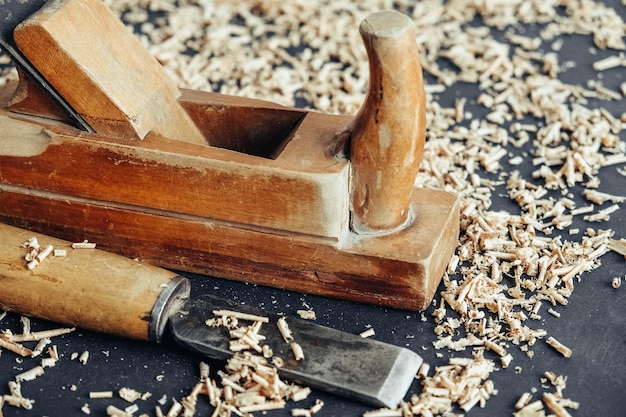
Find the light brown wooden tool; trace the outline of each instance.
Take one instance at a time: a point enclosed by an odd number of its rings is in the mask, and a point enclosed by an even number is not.
[[[208,358],[224,361],[234,356],[228,329],[222,326],[207,326],[206,321],[218,310],[229,310],[265,318],[267,323],[262,330],[262,343],[277,357],[288,358],[293,356],[292,348],[281,334],[279,316],[208,293],[191,295],[189,280],[170,272],[97,249],[74,249],[74,244],[0,223],[0,308],[28,316],[41,317],[70,326],[131,338],[156,342],[168,340]],[[423,359],[410,350],[318,325],[308,320],[289,320],[289,330],[307,357],[302,360],[287,360],[277,371],[282,379],[364,402],[377,407],[396,407],[411,386]],[[3,334],[0,341],[25,355],[30,354],[28,349],[20,344],[20,337]],[[52,247],[67,251],[66,256],[43,255]],[[32,256],[40,257],[40,262],[33,266]]]
[[[181,93],[175,84],[170,80],[161,66],[100,0],[57,0],[49,3],[38,12],[20,24],[13,33],[17,46],[42,75],[90,125],[97,133],[122,137],[142,139],[150,132],[172,138],[206,144],[202,134],[177,101]]]
[[[108,83],[99,57],[63,45],[75,45],[75,35],[55,24],[58,12],[70,27],[73,19],[88,19],[84,15],[99,10],[92,24],[108,30],[123,30],[116,23],[97,23],[114,17],[88,0],[60,0],[18,26],[16,39],[23,53],[39,66],[48,67],[42,48],[29,41],[41,36],[49,43],[46,50],[63,51],[62,62],[71,63],[80,74],[70,76],[89,88],[93,109],[110,108],[110,102],[124,102],[130,106],[117,108],[113,114],[123,113],[129,121],[89,110],[78,110],[97,132],[80,132],[38,105],[34,84],[22,79],[18,100],[7,87],[2,93],[9,104],[0,115],[0,220],[71,240],[88,239],[113,252],[140,258],[160,266],[393,307],[419,310],[428,307],[456,244],[459,227],[459,200],[455,195],[439,190],[413,188],[424,146],[425,108],[419,56],[409,18],[396,12],[382,12],[368,17],[360,28],[370,56],[371,79],[367,99],[357,117],[328,115],[285,107],[262,101],[188,90],[175,100],[176,93],[167,88],[168,105],[155,111],[159,99],[144,107],[154,121],[141,141],[128,139],[141,136],[133,123],[132,100]],[[168,130],[155,114],[179,106],[207,143],[177,129]],[[143,72],[143,60],[124,60],[109,69],[111,78],[134,80]],[[53,71],[54,83],[64,86],[63,94],[73,106],[84,101],[85,91],[70,88],[69,75]],[[113,34],[109,39],[121,39],[127,35]]]
[[[373,15],[364,20],[359,28],[369,57],[370,69],[369,91],[366,100],[359,113],[349,128],[349,152],[353,171],[351,197],[352,211],[352,229],[359,233],[369,233],[386,232],[404,226],[413,215],[410,202],[424,147],[426,123],[425,99],[419,54],[411,21],[399,13],[387,12]]]
[[[25,257],[32,249],[23,244],[37,234],[0,223],[0,282],[2,290],[0,303],[4,309],[69,325],[135,339],[151,340],[151,332],[161,334],[167,317],[165,310],[172,308],[173,294],[184,298],[189,295],[189,286],[179,285],[175,273],[95,249],[73,249],[70,242],[39,235],[41,249],[51,244],[55,249],[66,251],[67,256],[56,258],[52,252],[30,271]],[[164,323],[152,323],[150,317],[164,317]],[[151,324],[160,330],[150,329]]]

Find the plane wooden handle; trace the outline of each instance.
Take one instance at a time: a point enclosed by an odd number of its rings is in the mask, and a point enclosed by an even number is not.
[[[96,249],[72,249],[71,243],[0,223],[0,308],[30,316],[38,317],[71,326],[137,339],[159,341],[163,333],[170,308],[175,308],[178,301],[189,296],[189,284],[187,280],[169,271]],[[65,257],[55,256],[53,251],[30,271],[24,256],[32,250],[21,245],[35,235],[42,249],[49,245],[68,252]]]
[[[385,233],[400,228],[411,220],[410,203],[415,180],[422,158],[425,138],[426,120],[425,97],[419,53],[412,22],[406,15],[393,11],[372,14],[361,23],[360,30],[368,55],[370,75],[368,94],[363,105],[351,126],[350,157],[353,170],[351,197],[353,231],[362,234]]]

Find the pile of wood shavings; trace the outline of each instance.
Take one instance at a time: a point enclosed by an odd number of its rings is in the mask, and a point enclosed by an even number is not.
[[[419,2],[374,0],[357,2],[244,0],[236,3],[228,1],[104,1],[125,20],[181,87],[200,89],[270,100],[289,105],[306,105],[324,112],[355,114],[363,101],[367,80],[367,59],[356,27],[370,13],[391,7],[410,15],[416,24],[423,66],[427,75],[428,139],[418,185],[456,191],[463,199],[461,238],[434,312],[439,349],[491,351],[500,357],[502,367],[509,367],[512,357],[507,351],[513,344],[532,356],[532,347],[541,340],[557,341],[535,325],[545,312],[558,316],[582,273],[600,266],[600,257],[608,250],[625,251],[614,231],[587,227],[582,237],[571,227],[575,220],[603,223],[622,206],[624,196],[598,196],[599,170],[614,169],[626,176],[624,132],[625,114],[612,114],[596,103],[624,101],[626,82],[614,91],[593,80],[583,85],[566,84],[559,78],[574,66],[571,62],[560,62],[561,35],[575,34],[591,36],[597,48],[614,50],[612,57],[598,60],[593,67],[598,73],[626,65],[623,52],[625,26],[620,14],[598,2],[587,0],[520,0],[508,1],[458,0],[451,1],[427,0]],[[437,96],[461,83],[474,83],[478,92],[476,97],[460,97],[450,108],[437,103]],[[490,205],[502,193],[517,204],[510,212],[493,212]],[[484,115],[472,115],[464,106],[474,99],[484,110]],[[538,35],[528,37],[523,28],[540,24]],[[583,186],[586,203],[570,189]],[[568,229],[571,240],[556,232]]]
[[[275,356],[270,348],[263,343],[265,338],[261,331],[262,325],[269,322],[267,317],[227,310],[214,311],[215,317],[205,321],[208,327],[226,327],[230,335],[230,350],[235,353],[227,362],[223,370],[218,370],[216,379],[211,378],[209,366],[203,362],[199,364],[200,378],[190,392],[179,401],[175,399],[166,413],[157,405],[155,412],[157,417],[192,417],[196,414],[201,395],[205,397],[214,409],[212,415],[216,417],[243,416],[251,416],[255,412],[264,412],[286,408],[286,401],[298,402],[307,398],[311,392],[310,388],[287,383],[279,377],[278,368],[283,363],[283,359]],[[293,351],[295,359],[300,360],[298,356],[303,351],[291,336],[288,326],[285,321],[277,326],[286,342],[299,347]],[[319,399],[309,409],[299,408],[292,410],[293,416],[310,417],[320,411],[324,404]],[[110,404],[107,408],[108,415],[114,417],[132,417],[134,412],[128,409],[122,410]],[[141,398],[141,394],[135,391],[133,399]],[[107,391],[108,396],[99,398],[112,398],[112,393]]]
[[[28,250],[24,258],[27,263],[27,267],[29,270],[33,270],[45,260],[51,254],[56,257],[63,257],[67,256],[67,248],[55,248],[50,243],[42,247],[39,242],[36,236],[33,236],[20,246]],[[92,249],[96,247],[96,243],[91,243],[86,240],[78,243],[72,243],[71,246],[74,249]]]
[[[276,357],[270,348],[263,343],[265,339],[261,330],[262,324],[270,322],[266,317],[226,310],[214,311],[215,317],[207,320],[206,325],[213,327],[224,327],[228,329],[231,339],[229,349],[235,353],[227,362],[224,370],[218,371],[219,383],[210,377],[209,368],[205,363],[200,363],[200,379],[188,395],[180,401],[175,401],[166,415],[157,407],[156,416],[175,417],[181,415],[185,417],[193,417],[196,413],[196,408],[200,394],[206,396],[214,409],[213,416],[250,415],[254,412],[265,412],[272,410],[285,408],[287,399],[296,402],[306,399],[311,392],[310,388],[284,382],[278,374],[278,368],[284,362],[282,358]],[[295,360],[301,360],[302,350],[292,337],[287,322],[279,320],[278,327],[286,342],[291,344]],[[294,409],[296,416],[309,417],[318,412],[324,405],[319,399],[310,409]],[[122,417],[128,416],[110,408],[108,415]]]
[[[542,383],[550,383],[556,392],[544,392],[542,396],[542,400],[538,400],[530,402],[532,395],[530,392],[524,392],[514,406],[518,411],[514,412],[514,417],[545,417],[545,408],[548,408],[556,417],[569,417],[570,415],[566,408],[577,410],[579,406],[579,403],[563,396],[563,390],[565,389],[567,378],[561,375],[557,376],[555,373],[548,371],[542,379]]]
[[[461,239],[448,271],[457,276],[444,278],[444,289],[433,313],[439,339],[433,344],[437,349],[464,350],[468,347],[488,349],[499,356],[502,368],[509,367],[513,357],[507,350],[513,344],[532,357],[534,345],[543,339],[566,358],[573,352],[536,324],[546,312],[559,316],[555,308],[566,304],[580,275],[599,266],[601,256],[609,250],[614,231],[588,228],[580,241],[569,241],[553,232],[566,229],[575,235],[579,231],[570,229],[575,217],[584,215],[587,221],[607,221],[623,200],[623,196],[602,195],[594,190],[600,185],[599,169],[622,165],[626,162],[623,132],[626,114],[612,114],[602,108],[588,106],[591,99],[622,100],[624,93],[606,89],[596,82],[585,86],[568,85],[557,78],[567,64],[558,62],[558,43],[553,43],[554,52],[540,53],[538,47],[577,26],[582,34],[593,34],[596,46],[624,50],[624,22],[613,11],[591,2],[503,2],[490,9],[487,2],[460,2],[437,7],[423,6],[423,16],[417,20],[423,34],[418,40],[423,47],[425,69],[440,82],[426,87],[433,94],[461,82],[476,83],[479,91],[476,101],[485,107],[485,118],[474,118],[463,109],[468,98],[458,98],[453,108],[445,108],[430,100],[426,155],[418,181],[420,185],[454,191],[463,198]],[[502,191],[519,206],[519,213],[491,211],[491,205],[498,191]],[[521,23],[548,23],[538,38],[525,37],[515,33],[514,28]],[[585,187],[584,197],[592,204],[579,207],[570,189],[577,185]],[[517,170],[506,171],[507,165],[513,167],[531,163],[535,168],[528,178]],[[508,43],[499,42],[491,35],[493,27],[507,30]],[[477,12],[487,26],[467,27]],[[589,25],[590,20],[601,15],[606,17],[605,24]],[[439,69],[443,57],[453,63],[454,69]],[[557,4],[566,7],[566,16],[557,16]],[[613,205],[596,211],[594,204],[600,205],[612,200]],[[532,159],[519,149],[532,145]]]
[[[253,319],[248,315],[227,311],[220,311],[214,319],[207,320],[207,325],[228,327],[231,337],[231,349],[236,353],[227,362],[223,370],[217,372],[219,383],[210,377],[208,364],[200,363],[200,377],[198,382],[189,393],[179,401],[175,400],[167,412],[163,412],[158,405],[155,411],[157,417],[195,416],[199,396],[205,396],[214,408],[213,416],[252,416],[252,412],[266,412],[270,410],[285,408],[287,400],[297,402],[306,399],[311,392],[310,388],[284,382],[278,375],[278,368],[282,362],[281,358],[274,356],[270,349],[261,348],[257,343],[265,339],[261,333],[261,324],[267,322],[261,318],[250,325],[244,325],[236,318]],[[73,328],[64,328],[35,332],[30,331],[30,319],[22,315],[23,332],[15,335],[8,329],[0,333],[0,348],[13,352],[23,358],[40,356],[51,342],[51,338],[71,332]],[[15,380],[8,383],[9,393],[0,397],[0,417],[4,406],[32,409],[35,402],[22,394],[22,383],[42,376],[46,368],[55,366],[59,359],[56,345],[47,348],[48,357],[41,358],[41,364],[16,375]],[[132,417],[140,408],[134,402],[139,399],[146,400],[153,394],[148,392],[143,394],[131,388],[124,387],[119,390],[119,397],[132,404],[124,409],[109,404],[106,409],[107,415],[117,417]],[[319,412],[325,403],[317,399],[310,408],[295,408],[291,411],[293,416],[310,417]],[[113,391],[89,392],[89,399],[106,399],[113,398]],[[299,347],[293,339],[285,322],[280,329],[287,342]],[[88,350],[79,356],[73,354],[85,365],[87,364]],[[91,414],[90,404],[86,403],[80,409],[85,414]],[[299,360],[298,355],[302,355],[302,349],[294,349],[294,359]],[[33,349],[24,346],[22,342],[37,342]],[[0,320],[7,314],[2,312]]]
[[[6,329],[0,333],[0,348],[14,353],[18,355],[18,362],[20,362],[25,358],[37,358],[41,357],[40,364],[20,373],[15,376],[14,380],[8,382],[9,394],[0,395],[0,416],[2,416],[4,406],[20,408],[28,410],[33,408],[34,400],[23,395],[22,388],[22,383],[30,381],[42,376],[45,372],[46,368],[54,367],[59,360],[59,356],[56,345],[51,344],[51,339],[55,337],[74,331],[74,328],[62,328],[40,331],[35,332],[31,331],[31,323],[28,317],[22,316],[20,320],[22,327],[22,332],[18,334],[14,334],[10,329]],[[3,310],[0,314],[0,321],[7,315]],[[32,349],[23,344],[30,342],[34,344]]]
[[[437,367],[433,376],[426,376],[427,369],[420,369],[419,375],[422,379],[423,390],[419,395],[413,394],[409,402],[402,402],[397,410],[382,409],[366,412],[363,417],[403,417],[416,415],[431,416],[449,413],[455,403],[465,412],[469,411],[477,404],[483,406],[488,399],[497,392],[492,381],[488,379],[495,366],[492,361],[484,358],[482,350],[475,351],[474,358],[451,358],[448,365]]]

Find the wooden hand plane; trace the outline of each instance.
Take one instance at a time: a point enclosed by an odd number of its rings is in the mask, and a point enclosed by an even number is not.
[[[373,14],[361,22],[360,31],[369,57],[370,77],[367,98],[356,116],[330,115],[286,107],[264,101],[191,90],[180,90],[143,46],[100,0],[51,0],[2,31],[10,41],[4,45],[18,67],[19,83],[6,86],[0,93],[4,105],[0,113],[0,220],[68,240],[97,242],[99,247],[163,267],[403,309],[422,310],[429,305],[456,245],[459,231],[459,199],[446,191],[413,187],[422,158],[425,136],[425,100],[419,53],[410,19],[392,10]]]

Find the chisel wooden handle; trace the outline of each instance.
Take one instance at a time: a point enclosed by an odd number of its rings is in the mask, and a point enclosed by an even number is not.
[[[169,271],[96,249],[72,249],[72,243],[3,224],[0,224],[0,308],[81,328],[137,339],[159,341],[166,323],[169,310],[176,307],[178,301],[189,296],[189,284],[187,280]],[[67,250],[67,256],[55,256],[53,251],[30,271],[24,256],[32,250],[21,245],[34,235],[43,249],[50,244],[56,249]]]

